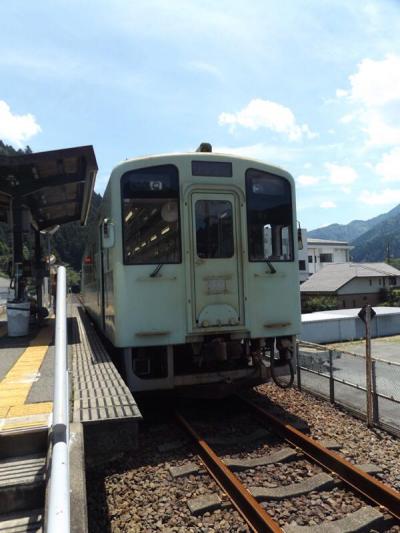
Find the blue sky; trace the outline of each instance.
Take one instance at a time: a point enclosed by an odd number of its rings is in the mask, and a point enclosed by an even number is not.
[[[28,1],[15,0],[2,4],[2,26],[0,36],[0,139],[16,147],[29,144],[34,152],[93,143],[99,166],[96,190],[102,193],[111,170],[122,159],[155,153],[191,151],[202,141],[212,142],[214,150],[248,155],[286,168],[297,181],[298,220],[309,229],[335,222],[346,223],[356,218],[367,219],[400,204],[400,2],[396,0],[261,0],[237,1],[145,0]]]

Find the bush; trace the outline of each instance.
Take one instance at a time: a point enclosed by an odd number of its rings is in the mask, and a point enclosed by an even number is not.
[[[337,302],[336,297],[332,296],[316,296],[314,297],[308,298],[302,302],[302,313],[309,313],[317,311],[321,311],[337,309]]]

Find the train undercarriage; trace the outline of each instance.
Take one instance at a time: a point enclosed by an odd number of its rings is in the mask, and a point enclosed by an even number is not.
[[[295,337],[286,337],[262,339],[247,339],[233,340],[227,335],[209,335],[200,341],[177,345],[124,348],[124,368],[129,387],[134,393],[159,390],[171,390],[191,397],[223,397],[245,388],[249,388],[269,381],[273,379],[283,386],[290,386],[293,379],[293,358],[295,342]]]

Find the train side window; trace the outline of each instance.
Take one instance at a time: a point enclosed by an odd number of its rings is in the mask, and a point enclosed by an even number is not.
[[[249,255],[249,261],[262,261],[266,259],[274,261],[293,261],[294,257],[293,250],[293,238],[291,189],[290,182],[285,178],[255,169],[247,169],[246,176],[247,220]]]
[[[173,165],[162,165],[154,167],[147,167],[127,172],[121,179],[122,201],[122,213],[124,256],[125,264],[169,264],[181,262],[181,237],[179,207],[179,182],[178,169]]]
[[[195,205],[196,233],[196,246],[198,258],[229,258],[234,256],[233,229],[232,205],[229,201],[221,200],[198,200]]]

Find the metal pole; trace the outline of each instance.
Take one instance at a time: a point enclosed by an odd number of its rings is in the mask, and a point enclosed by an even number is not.
[[[373,420],[374,424],[379,425],[379,398],[377,390],[376,375],[376,361],[372,359],[372,375],[373,407]]]
[[[35,282],[37,298],[37,318],[39,318],[39,311],[43,304],[42,297],[43,271],[42,268],[41,255],[42,257],[41,248],[41,239],[39,230],[35,230]]]
[[[371,334],[370,330],[371,322],[371,306],[367,304],[365,308],[366,312],[365,316],[366,332],[366,393],[367,395],[366,400],[367,423],[368,427],[372,427],[373,423],[372,402],[372,371],[371,348]]]
[[[299,343],[297,340],[296,345],[296,363],[297,383],[297,387],[301,392],[301,369],[299,359]]]
[[[48,512],[48,523],[46,529],[47,533],[70,533],[70,495],[69,472],[69,452],[68,448],[69,436],[69,413],[67,361],[67,339],[66,272],[65,267],[58,267],[57,276],[56,318],[55,337],[54,398],[53,409],[52,440],[53,444]]]
[[[330,399],[330,403],[334,404],[335,403],[334,390],[333,368],[333,355],[332,350],[329,350],[329,381]]]

